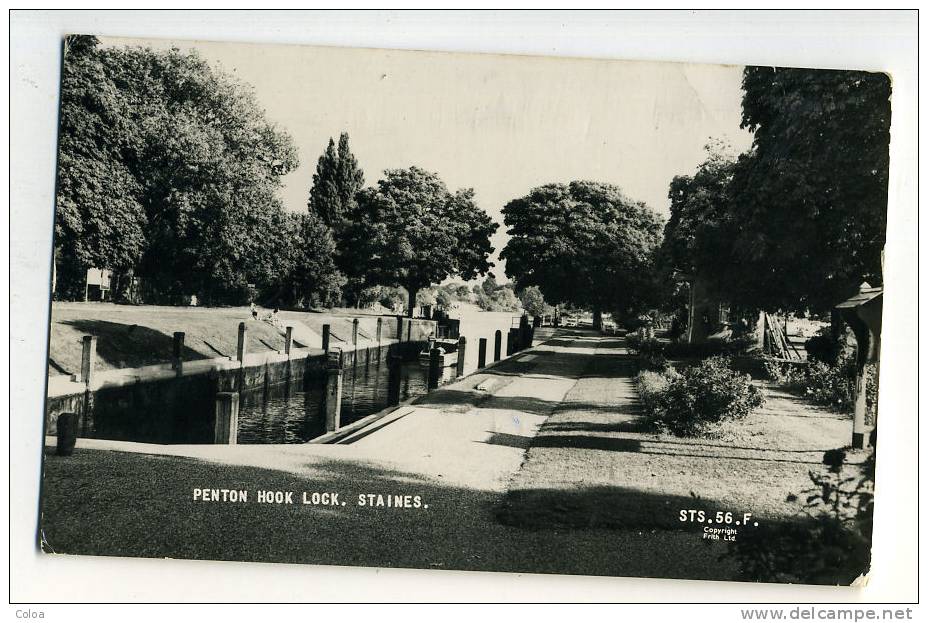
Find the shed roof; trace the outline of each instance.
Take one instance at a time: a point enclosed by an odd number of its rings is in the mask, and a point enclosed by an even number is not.
[[[857,294],[835,306],[838,309],[849,309],[859,307],[883,295],[883,287],[871,287],[868,283],[864,282],[861,286]]]

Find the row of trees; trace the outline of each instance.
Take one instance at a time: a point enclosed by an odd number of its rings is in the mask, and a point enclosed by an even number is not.
[[[297,153],[288,135],[268,122],[249,87],[213,69],[195,53],[100,46],[94,37],[69,37],[63,67],[55,261],[58,298],[82,298],[86,268],[97,267],[115,270],[117,296],[139,296],[129,286],[139,280],[144,300],[156,302],[194,293],[206,304],[240,304],[256,298],[268,304],[303,306],[361,304],[405,292],[410,315],[420,292],[453,276],[467,281],[490,272],[490,238],[498,227],[475,203],[473,189],[449,190],[437,175],[416,167],[389,170],[369,188],[345,133],[330,142],[317,163],[306,212],[288,213],[276,198],[283,176],[298,167]],[[624,195],[617,186],[587,181],[545,185],[507,203],[502,212],[510,239],[501,255],[516,286],[502,287],[489,278],[473,290],[473,300],[484,309],[513,309],[521,305],[544,312],[547,304],[559,304],[612,313],[620,322],[658,305],[672,306],[674,288],[682,276],[704,276],[724,299],[744,308],[823,311],[852,292],[862,280],[881,284],[880,261],[886,226],[890,87],[888,77],[871,73],[748,67],[743,78],[742,125],[755,133],[751,151],[737,156],[716,143],[693,176],[676,176],[670,184],[671,215],[666,225],[653,209]]]
[[[719,297],[744,310],[824,313],[857,291],[861,281],[882,285],[881,255],[885,242],[888,182],[890,83],[886,75],[863,72],[747,67],[743,77],[742,126],[754,131],[752,150],[738,156],[718,141],[707,146],[708,156],[692,176],[676,176],[670,186],[671,211],[659,259],[665,286],[669,291],[674,272],[702,276]]]
[[[241,304],[255,299],[274,305],[333,305],[345,300],[357,305],[379,287],[406,289],[409,314],[414,309],[418,291],[455,275],[467,281],[489,271],[490,237],[498,226],[476,205],[472,188],[451,192],[436,174],[417,168],[387,170],[375,186],[364,188],[364,176],[344,133],[336,144],[332,139],[318,162],[305,212],[287,213],[276,196],[283,176],[298,167],[297,153],[289,136],[268,122],[249,87],[215,70],[195,53],[101,46],[94,37],[78,36],[66,39],[63,69],[55,269],[57,298],[82,298],[86,269],[93,267],[112,269],[117,277],[116,298],[169,302],[194,293],[205,304]],[[131,289],[141,282],[142,293]]]
[[[708,156],[693,176],[675,176],[670,185],[670,217],[665,225],[652,209],[623,195],[619,187],[591,182],[546,185],[508,203],[503,210],[510,240],[501,256],[507,260],[507,272],[520,287],[537,286],[547,301],[612,313],[620,323],[652,306],[672,309],[684,301],[679,285],[696,277],[704,279],[720,298],[743,310],[825,311],[855,292],[861,281],[882,284],[881,253],[885,241],[891,84],[884,74],[748,66],[743,73],[742,126],[753,131],[753,148],[740,156],[716,141],[707,146]]]

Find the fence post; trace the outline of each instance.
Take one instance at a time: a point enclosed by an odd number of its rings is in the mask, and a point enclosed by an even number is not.
[[[466,345],[466,338],[462,335],[458,340],[456,373],[458,377],[463,376],[464,372]]]
[[[865,369],[863,367],[856,375],[854,382],[854,409],[852,435],[852,448],[861,449],[868,447],[868,437],[866,423],[866,412],[867,408],[866,389],[867,381]]]
[[[291,351],[293,339],[293,326],[285,326],[285,342],[284,349],[285,353],[289,358]]]
[[[342,385],[343,367],[342,354],[340,350],[336,350],[329,353],[326,365],[327,379],[326,377],[325,412],[326,432],[334,432],[340,429],[340,418],[342,394]]]
[[[214,444],[233,445],[237,444],[238,421],[239,405],[239,394],[236,392],[217,392],[216,397],[215,409]]]
[[[70,456],[73,452],[76,444],[78,424],[78,416],[74,413],[67,412],[59,415],[57,419],[57,441],[56,456]]]
[[[358,344],[359,324],[359,319],[355,318],[353,319],[352,336],[352,344],[356,349]]]
[[[429,390],[435,389],[438,387],[441,367],[440,366],[442,357],[441,352],[438,348],[432,347],[429,352],[429,361],[428,384],[427,386]]]
[[[237,358],[238,362],[243,362],[246,354],[247,348],[246,342],[247,338],[247,328],[245,322],[240,322],[238,329]]]
[[[388,354],[388,406],[395,406],[400,403],[401,383],[401,357],[393,354]]]
[[[486,365],[487,338],[479,338],[478,347],[478,363],[477,365],[478,369],[483,369]]]
[[[494,362],[500,361],[501,357],[502,341],[502,334],[501,330],[496,330],[494,338],[494,349],[493,354],[494,358]]]
[[[378,317],[377,322],[376,337],[378,345],[380,345],[382,341],[383,317]]]
[[[93,379],[95,367],[95,359],[97,336],[84,335],[82,339],[82,352],[81,375],[81,380],[85,385],[89,387]]]
[[[173,332],[173,358],[172,367],[178,371],[178,375],[182,374],[183,360],[183,353],[185,337],[185,332]]]
[[[403,324],[404,318],[401,316],[397,316],[397,332],[396,337],[397,341],[402,341],[403,335]]]
[[[322,348],[326,353],[329,351],[330,341],[330,328],[331,328],[329,324],[324,324],[322,327]]]

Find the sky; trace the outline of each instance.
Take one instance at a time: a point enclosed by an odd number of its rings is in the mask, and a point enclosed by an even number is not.
[[[376,50],[372,49],[104,38],[103,44],[142,44],[158,48],[195,49],[213,65],[251,85],[268,118],[291,136],[299,152],[300,166],[285,177],[281,198],[287,210],[305,210],[316,162],[331,138],[348,131],[351,148],[365,174],[365,185],[374,185],[385,169],[417,166],[438,173],[450,189],[473,187],[477,204],[501,225],[493,240],[496,278],[505,282],[504,267],[496,258],[507,240],[500,210],[506,203],[545,183],[590,180],[616,184],[632,199],[641,200],[666,217],[669,211],[668,186],[675,175],[692,173],[705,156],[704,146],[710,138],[727,140],[737,153],[750,148],[751,134],[740,128],[741,66],[707,65],[527,56]]]

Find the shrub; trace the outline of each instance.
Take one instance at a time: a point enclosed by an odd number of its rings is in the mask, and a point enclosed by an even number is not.
[[[739,538],[727,555],[738,562],[743,579],[753,581],[828,584],[849,584],[861,574],[867,572],[870,564],[873,510],[873,454],[865,462],[860,473],[847,475],[844,463],[845,453],[841,450],[831,450],[824,454],[823,463],[829,467],[825,472],[809,471],[812,486],[801,493],[806,496],[801,512],[802,516],[791,522],[765,524],[747,538]],[[794,501],[798,496],[791,494],[786,501]]]
[[[856,365],[852,357],[832,365],[816,360],[805,362],[788,362],[769,360],[765,361],[765,367],[770,378],[789,391],[807,399],[814,403],[831,407],[846,413],[852,412],[854,407],[854,379],[856,375]],[[866,367],[867,413],[868,424],[875,420],[878,396],[878,380],[876,366],[871,364]]]
[[[637,353],[639,370],[664,371],[670,366],[663,353],[664,345],[655,338],[648,338],[642,339],[636,334],[628,334],[626,337],[626,343],[629,349]]]
[[[638,389],[646,415],[658,426],[678,436],[705,436],[713,434],[725,422],[742,419],[765,402],[759,389],[752,384],[750,375],[738,373],[731,369],[729,360],[722,357],[712,357],[680,373],[672,369],[662,373],[642,372],[638,377]]]

